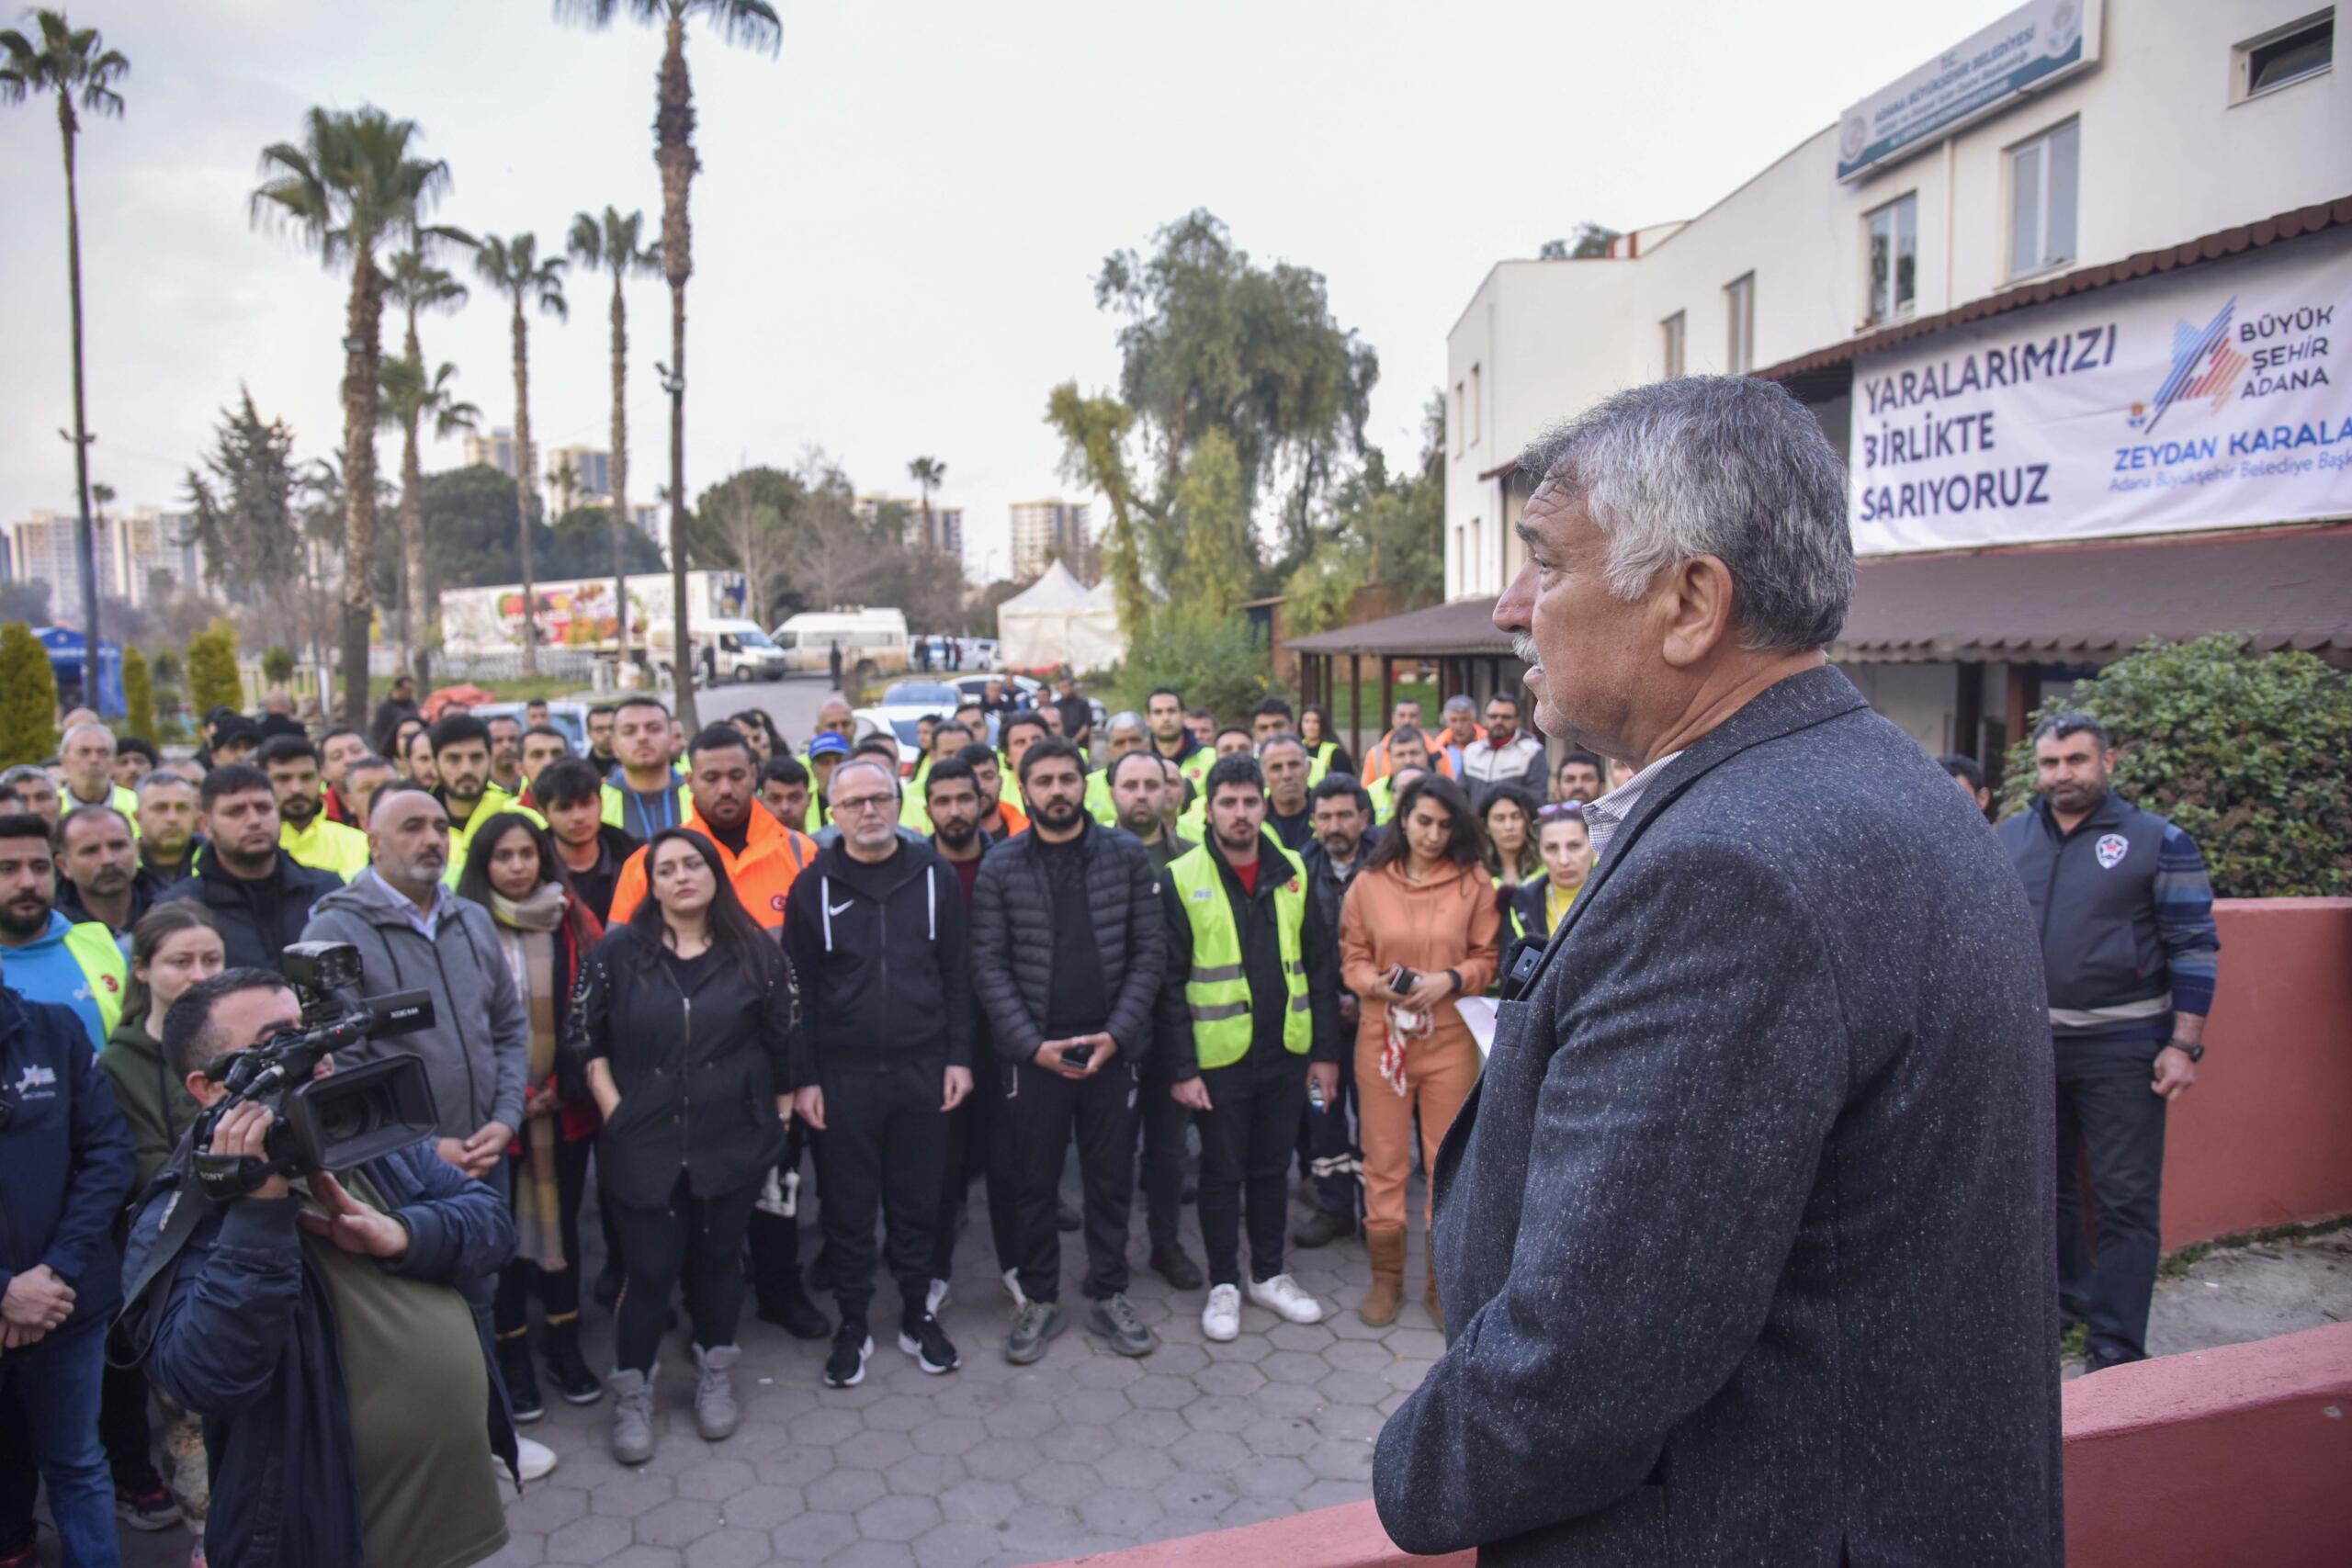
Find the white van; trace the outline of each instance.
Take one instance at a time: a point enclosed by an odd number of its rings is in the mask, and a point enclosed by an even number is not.
[[[910,637],[903,611],[885,608],[845,612],[804,612],[789,617],[775,627],[773,635],[792,671],[829,673],[832,648],[840,647],[845,674],[853,673],[863,682],[880,675],[905,671],[910,664]]]
[[[785,653],[755,622],[741,618],[715,617],[693,623],[691,632],[696,665],[704,680],[712,683],[767,682],[783,678],[788,668]],[[671,622],[656,622],[648,631],[648,644],[658,657],[667,657],[674,640]]]

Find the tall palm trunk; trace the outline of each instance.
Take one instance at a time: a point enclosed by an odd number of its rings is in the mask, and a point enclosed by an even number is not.
[[[361,246],[356,255],[346,318],[346,370],[342,389],[345,416],[344,480],[345,485],[346,529],[340,654],[344,677],[344,722],[356,728],[366,726],[369,691],[368,659],[372,609],[368,568],[376,523],[377,458],[375,446],[380,367],[379,333],[383,280],[373,263],[371,248]]]
[[[668,18],[665,53],[659,83],[657,115],[657,158],[664,192],[662,260],[672,296],[673,350],[670,369],[676,389],[671,399],[671,471],[673,677],[676,715],[689,735],[697,729],[684,548],[684,388],[685,370],[685,290],[691,273],[691,231],[688,213],[689,186],[698,165],[691,141],[695,120],[691,85],[684,55],[684,15],[674,6]]]
[[[82,614],[85,641],[83,701],[95,709],[98,706],[101,632],[95,540],[87,457],[89,439],[86,430],[84,358],[84,313],[78,232],[78,201],[75,139],[78,126],[72,108],[70,89],[62,85],[57,93],[68,209],[69,281],[73,370],[74,425],[78,506],[75,545],[78,571],[81,579]]]
[[[403,444],[400,508],[401,548],[397,571],[401,653],[400,668],[414,675],[422,687],[429,690],[429,678],[421,659],[422,629],[424,618],[422,600],[424,563],[421,507],[420,409],[411,408],[402,413]],[[407,307],[404,356],[422,367],[421,344],[416,325],[418,307],[412,301]]]
[[[528,408],[527,326],[522,293],[518,290],[514,298],[512,329],[516,405],[514,444],[518,490],[518,558],[523,591],[523,676],[527,679],[537,675],[535,580],[533,558],[533,533],[538,502]]]
[[[610,311],[612,396],[610,471],[611,515],[610,520],[619,660],[625,665],[628,661],[629,642],[628,607],[626,582],[626,533],[628,523],[628,455],[625,398],[627,329],[623,281],[625,267],[616,266]]]

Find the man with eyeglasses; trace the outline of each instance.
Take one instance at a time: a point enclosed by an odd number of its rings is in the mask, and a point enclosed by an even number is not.
[[[1546,793],[1548,764],[1544,745],[1533,735],[1521,732],[1519,703],[1514,695],[1499,692],[1488,699],[1485,711],[1486,734],[1463,747],[1458,776],[1476,806],[1498,785],[1516,783],[1540,800]]]

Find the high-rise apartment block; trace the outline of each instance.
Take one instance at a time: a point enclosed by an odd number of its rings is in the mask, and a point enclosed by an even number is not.
[[[1092,547],[1087,503],[1051,499],[1014,504],[1011,507],[1012,574],[1015,581],[1027,581],[1041,575],[1052,559],[1060,558],[1078,570]]]

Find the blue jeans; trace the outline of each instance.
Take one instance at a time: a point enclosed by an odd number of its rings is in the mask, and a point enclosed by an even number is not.
[[[68,1325],[28,1348],[7,1352],[0,1361],[0,1387],[23,1408],[29,1430],[33,1458],[49,1488],[50,1506],[60,1536],[65,1568],[118,1568],[120,1562],[111,1473],[98,1431],[107,1320],[102,1316]]]

